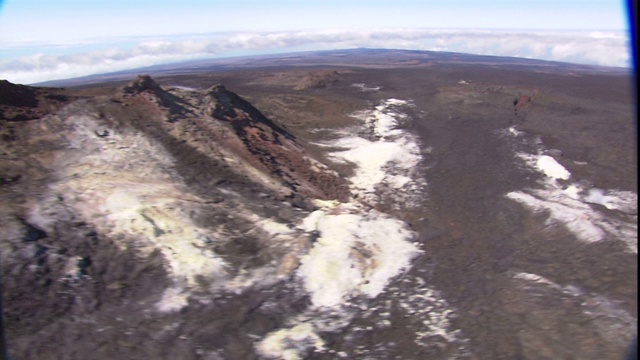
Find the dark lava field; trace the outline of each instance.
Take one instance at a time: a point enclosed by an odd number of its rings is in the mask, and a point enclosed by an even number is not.
[[[0,81],[0,256],[4,326],[8,355],[17,359],[622,359],[637,335],[637,132],[631,73],[626,69],[449,53],[385,50],[343,50],[183,63],[27,86]]]

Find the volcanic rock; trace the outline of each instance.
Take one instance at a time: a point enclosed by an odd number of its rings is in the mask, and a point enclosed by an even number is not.
[[[223,85],[216,85],[208,90],[206,94],[207,107],[206,112],[217,119],[229,122],[240,140],[244,143],[249,152],[272,174],[284,180],[285,184],[293,190],[323,199],[337,199],[346,200],[348,196],[348,188],[344,179],[329,171],[315,170],[314,160],[305,155],[304,151],[295,141],[295,136],[285,130],[266,117],[249,103],[234,93],[229,91]]]
[[[527,108],[529,105],[531,101],[531,97],[526,95],[522,95],[520,96],[514,100],[513,105],[514,103],[514,109],[516,116],[518,113],[518,111],[522,111],[523,108]]]
[[[65,94],[63,89],[57,88],[39,88],[28,86],[14,84],[6,80],[0,80],[0,120],[19,121],[35,119],[59,108],[70,100],[69,96]]]
[[[31,87],[23,85],[17,85],[5,80],[0,80],[0,105],[19,107],[26,107],[30,108],[37,107],[38,105],[37,93],[35,89]]]
[[[339,73],[336,71],[328,70],[326,71],[321,71],[311,72],[303,76],[300,80],[294,87],[295,90],[302,90],[312,88],[325,88],[333,85],[337,83],[339,79]]]
[[[124,98],[132,96],[148,101],[156,103],[168,111],[167,117],[169,121],[177,121],[177,117],[183,115],[189,111],[184,105],[187,105],[185,101],[171,94],[163,89],[148,75],[139,75],[136,79],[130,82],[122,88]]]

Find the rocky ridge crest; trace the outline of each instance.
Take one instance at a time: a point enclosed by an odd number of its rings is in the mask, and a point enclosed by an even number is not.
[[[215,299],[223,282],[227,291],[265,286],[291,276],[313,241],[312,236],[288,224],[295,224],[316,208],[313,200],[347,199],[348,181],[309,155],[288,130],[268,118],[240,96],[219,85],[201,91],[160,85],[148,76],[142,76],[106,95],[81,97],[76,90],[37,88],[3,83],[2,91],[17,95],[4,97],[3,110],[40,109],[24,121],[0,118],[4,138],[0,145],[0,196],[6,204],[0,210],[0,223],[4,230],[0,239],[4,286],[13,290],[5,297],[6,325],[17,352],[25,352],[33,334],[49,331],[47,339],[68,335],[67,316],[99,316],[101,322],[118,329],[118,302],[135,298],[138,310],[154,308],[170,314],[185,306],[193,290]],[[67,96],[52,106],[43,107],[48,95]],[[47,298],[55,305],[44,308],[41,299]],[[246,329],[229,330],[241,335]]]

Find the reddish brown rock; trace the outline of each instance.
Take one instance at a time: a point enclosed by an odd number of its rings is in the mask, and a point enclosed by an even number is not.
[[[528,107],[531,101],[531,97],[526,95],[522,95],[520,96],[514,100],[514,109],[516,116],[518,112],[518,111],[522,111],[520,110]]]
[[[295,200],[297,194],[314,198],[347,200],[349,196],[348,183],[335,172],[319,168],[312,159],[296,141],[295,136],[265,116],[251,104],[238,95],[228,90],[222,85],[216,85],[203,91],[182,91],[174,89],[165,89],[148,76],[143,75],[123,87],[119,99],[125,103],[140,108],[140,116],[151,121],[158,120],[165,131],[157,134],[165,138],[167,133],[207,154],[229,154],[238,158],[244,163],[258,170],[287,190],[283,195]],[[143,127],[144,131],[152,131],[147,127]]]

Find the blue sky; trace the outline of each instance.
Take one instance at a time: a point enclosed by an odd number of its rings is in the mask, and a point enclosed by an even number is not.
[[[517,56],[612,66],[629,66],[629,56],[625,1],[607,0],[549,0],[495,1],[463,0],[306,0],[212,0],[128,0],[4,0],[0,8],[0,78],[27,83],[154,64],[203,57],[215,57],[301,50],[359,47],[391,47],[468,52],[494,55]]]

